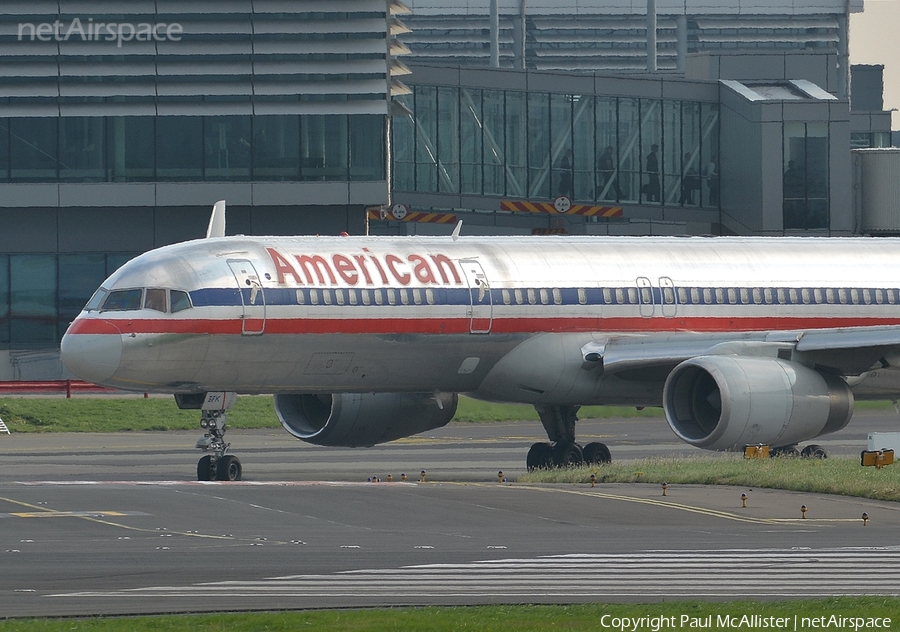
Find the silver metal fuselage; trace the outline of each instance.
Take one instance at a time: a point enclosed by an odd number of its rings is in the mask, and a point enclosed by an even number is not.
[[[585,350],[607,348],[627,339],[640,369],[641,354],[694,355],[723,342],[791,339],[792,333],[850,327],[887,327],[900,324],[900,241],[889,239],[745,238],[493,238],[225,237],[181,243],[149,252],[127,263],[102,285],[106,291],[141,289],[141,305],[128,309],[87,308],[72,324],[62,341],[63,361],[74,374],[93,382],[141,392],[185,393],[215,391],[255,393],[466,392],[485,398],[533,403],[659,405],[664,375],[588,370]],[[151,289],[186,292],[192,304],[186,309],[145,307]]]

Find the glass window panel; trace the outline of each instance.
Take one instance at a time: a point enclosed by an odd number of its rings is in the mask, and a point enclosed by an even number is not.
[[[542,198],[549,199],[551,195],[550,166],[551,145],[550,132],[550,113],[549,94],[528,93],[528,161],[529,185],[528,183],[529,198]]]
[[[107,276],[106,269],[106,257],[100,253],[89,255],[59,255],[59,277],[58,300],[60,337],[70,322],[76,317]]]
[[[161,116],[156,121],[157,177],[161,180],[198,180],[202,178],[203,155],[203,117]]]
[[[108,156],[108,166],[113,181],[151,181],[154,177],[155,142],[154,117],[112,117],[107,119]]]
[[[829,224],[828,169],[828,130],[827,123],[794,123],[784,123],[783,204],[784,229],[804,229],[827,228]]]
[[[680,101],[665,100],[661,103],[663,120],[663,136],[665,140],[660,149],[661,162],[664,166],[662,199],[668,204],[682,204],[683,197],[690,189],[685,189],[685,183],[689,183],[689,178],[684,178],[685,172],[691,162],[691,156],[683,153],[688,151],[687,147],[682,148],[682,105]]]
[[[145,293],[144,304],[144,308],[165,313],[167,312],[167,303],[166,290],[158,288],[148,288]]]
[[[459,97],[457,88],[438,87],[438,116],[437,139],[438,143],[439,175],[438,183],[440,192],[453,193],[459,193]]]
[[[829,228],[829,160],[828,123],[820,123],[807,123],[806,128],[806,163],[807,197],[808,202],[806,227],[812,229]]]
[[[572,199],[574,195],[572,135],[572,119],[573,97],[569,95],[550,94],[550,105],[551,121],[550,121],[552,161],[553,166],[551,192],[552,196],[562,195]]]
[[[203,118],[204,148],[205,153],[204,160],[205,180],[220,180],[249,179],[251,167],[251,118],[247,116],[217,116]]]
[[[350,129],[350,179],[354,181],[373,181],[384,180],[386,176],[385,171],[386,152],[385,141],[385,117],[380,115],[351,115],[349,119]],[[402,119],[407,117],[397,117]]]
[[[9,134],[9,119],[0,119],[0,182],[8,181],[9,177],[9,143],[10,139]]]
[[[53,181],[57,179],[58,152],[57,135],[58,118],[14,118],[9,120],[10,148],[10,173],[12,181]]]
[[[106,177],[105,163],[105,126],[103,117],[61,117],[59,121],[59,176],[61,180],[84,182],[104,181]]]
[[[615,201],[621,198],[621,192],[618,182],[620,176],[619,171],[619,158],[617,152],[617,103],[615,98],[607,97],[598,97],[596,101],[595,110],[597,154],[597,169],[596,200],[605,201]]]
[[[665,167],[662,150],[662,137],[661,133],[662,115],[661,100],[641,99],[640,104],[641,127],[640,134],[641,155],[644,159],[641,198],[643,202],[660,203],[664,182],[660,176]]]
[[[640,139],[640,116],[639,103],[638,99],[622,98],[618,100],[619,175],[618,184],[621,192],[620,201],[637,202],[641,192],[641,179],[642,161]]]
[[[701,145],[701,108],[699,103],[686,101],[681,103],[682,174],[680,199],[684,205],[695,206],[702,204],[704,195],[702,181],[704,167],[709,156]]]
[[[348,181],[349,162],[348,155],[349,134],[348,129],[348,117],[344,115],[310,115],[300,117],[300,148],[301,180],[336,181]]]
[[[581,201],[589,201],[594,199],[595,173],[594,120],[594,100],[592,96],[577,95],[573,97],[573,141],[574,199]]]
[[[0,255],[0,343],[9,343],[10,305],[9,270],[9,257]]]
[[[526,93],[514,91],[506,92],[506,188],[508,196],[527,197],[528,134],[528,117]]]
[[[391,122],[391,131],[392,135],[391,156],[393,168],[391,174],[393,181],[392,189],[400,191],[414,191],[415,177],[415,131],[413,115],[406,114],[392,117]],[[412,95],[405,95],[394,99],[412,112],[414,108]]]
[[[114,290],[110,292],[102,306],[101,311],[124,311],[139,310],[142,305],[142,300],[143,290],[139,288],[131,288],[133,289]]]
[[[171,304],[171,311],[173,314],[190,308],[192,307],[188,293],[180,290],[173,290],[170,292]],[[300,295],[298,290],[298,299]]]
[[[701,151],[702,161],[701,178],[705,185],[702,190],[701,205],[718,208],[719,202],[718,139],[719,135],[718,116],[718,104],[703,103],[700,105],[701,123],[702,128],[701,135]]]
[[[12,255],[10,259],[10,338],[17,343],[58,343],[57,330],[57,264],[55,255]]]
[[[505,191],[505,175],[504,171],[505,155],[505,104],[504,93],[500,91],[484,90],[483,95],[483,117],[484,123],[483,132],[484,168],[483,178],[484,194],[504,195]]]
[[[436,148],[437,130],[437,91],[435,87],[429,86],[415,86],[416,122],[416,140],[415,145],[416,167],[416,191],[433,192],[437,190],[437,152]]]
[[[299,177],[300,157],[299,126],[299,115],[274,115],[272,116],[255,116],[252,121],[253,129],[252,155],[253,177],[257,179],[272,180],[295,180]]]
[[[462,193],[482,194],[482,146],[483,140],[481,130],[482,106],[481,91],[461,88],[460,93],[460,188]]]

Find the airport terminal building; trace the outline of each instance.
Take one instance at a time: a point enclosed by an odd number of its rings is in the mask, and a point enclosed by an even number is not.
[[[106,1],[7,2],[0,32],[0,380],[58,377],[58,340],[70,321],[106,276],[129,258],[154,247],[203,236],[213,202],[227,199],[228,234],[444,234],[458,218],[469,233],[854,235],[863,226],[853,195],[852,148],[890,145],[890,115],[881,105],[880,66],[854,69],[851,101],[847,30],[848,13],[863,10],[862,0],[819,0],[787,9],[771,3],[724,0],[715,4],[659,2],[653,27],[642,4],[500,0],[492,17],[489,0],[346,0]]]

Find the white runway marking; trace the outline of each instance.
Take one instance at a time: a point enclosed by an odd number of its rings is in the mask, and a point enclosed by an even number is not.
[[[219,598],[261,597],[344,598],[362,594],[395,598],[546,598],[587,597],[704,598],[807,597],[849,595],[900,595],[900,575],[872,572],[876,568],[893,568],[900,564],[900,548],[891,548],[699,550],[649,551],[630,554],[591,554],[480,561],[456,564],[431,564],[388,569],[360,570],[320,575],[293,575],[256,580],[214,582],[189,585],[152,587],[118,591],[62,593],[53,597],[143,597],[199,599],[214,593]]]

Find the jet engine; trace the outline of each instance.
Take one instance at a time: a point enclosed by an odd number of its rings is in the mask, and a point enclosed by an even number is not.
[[[444,426],[454,417],[459,397],[454,393],[367,393],[322,395],[308,394],[283,394],[274,396],[275,410],[282,424],[289,433],[306,442],[324,446],[361,447],[387,442]]]
[[[852,415],[854,399],[848,384],[840,377],[820,373],[801,364],[774,358],[731,356],[700,356],[682,362],[669,375],[664,387],[663,404],[668,423],[677,436],[691,445],[709,450],[741,450],[747,445],[762,444],[777,447],[788,445],[845,428]]]

